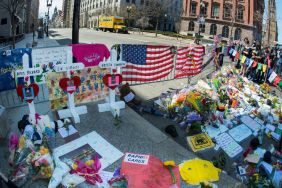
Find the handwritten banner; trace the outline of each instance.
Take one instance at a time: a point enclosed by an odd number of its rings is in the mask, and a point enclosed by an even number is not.
[[[16,83],[14,78],[12,74],[15,71],[23,68],[22,59],[22,57],[26,52],[31,58],[31,55],[32,49],[26,48],[19,48],[17,49],[4,51],[0,51],[0,91],[12,90],[16,88]],[[16,81],[22,84],[23,83],[23,79],[19,79]],[[30,61],[29,62],[31,66],[31,59],[30,57]]]
[[[39,76],[36,76],[36,83],[41,84],[46,83],[46,75],[50,73],[55,71],[54,68],[57,65],[72,63],[72,51],[71,47],[67,46],[63,46],[65,47],[58,47],[44,48],[34,49],[32,52],[32,61],[33,67],[40,67],[43,69],[43,73]]]

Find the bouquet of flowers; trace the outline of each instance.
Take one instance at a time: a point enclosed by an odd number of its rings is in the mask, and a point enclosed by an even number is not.
[[[76,160],[72,165],[72,169],[71,173],[75,173],[85,178],[86,182],[90,183],[88,184],[96,185],[96,182],[101,183],[103,182],[102,179],[98,173],[101,168],[101,163],[98,156],[96,155],[95,157],[91,159],[84,162],[81,160]]]

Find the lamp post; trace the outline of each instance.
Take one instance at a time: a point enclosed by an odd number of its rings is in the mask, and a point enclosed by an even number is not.
[[[129,26],[129,22],[130,24],[129,20],[129,16],[132,9],[132,7],[131,6],[127,6],[126,11],[127,9],[128,17],[128,28]]]
[[[47,23],[46,30],[46,37],[49,37],[49,27],[48,29],[49,25],[49,12],[50,8],[52,5],[52,0],[46,0],[47,4],[48,12],[46,16],[47,18],[46,17],[47,21],[46,25]]]

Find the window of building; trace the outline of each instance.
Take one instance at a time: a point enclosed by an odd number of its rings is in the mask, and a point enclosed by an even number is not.
[[[213,3],[212,12],[212,17],[214,17],[218,18],[219,17],[219,13],[220,5],[217,3]]]
[[[208,3],[204,3],[204,7],[203,5],[200,9],[200,14],[204,16],[207,16],[208,7]]]
[[[194,31],[194,29],[195,25],[193,21],[191,21],[189,22],[188,31]]]
[[[135,0],[132,0],[132,3],[135,4]]]
[[[217,28],[216,24],[211,24],[210,29],[210,35],[216,35],[217,33]]]
[[[149,6],[149,0],[146,0],[146,6]]]
[[[237,20],[238,20],[242,21],[244,17],[244,6],[240,5],[239,4],[237,11]]]
[[[222,30],[222,37],[228,38],[229,36],[229,27],[228,26],[224,26]]]
[[[142,0],[140,1],[141,5],[144,5],[144,0]]]
[[[241,39],[241,35],[242,31],[240,28],[236,28],[234,36],[234,40],[240,40]]]
[[[131,2],[129,1],[131,0],[126,0],[127,3]]]
[[[190,11],[190,15],[196,15],[197,3],[196,2],[192,2],[191,4]]]
[[[1,18],[1,25],[3,25],[7,24],[7,18],[3,18],[2,20]]]
[[[205,33],[205,24],[200,24],[199,27],[200,27],[200,31],[201,33]]]
[[[231,18],[231,14],[232,6],[231,4],[225,4],[224,7],[224,18],[230,19]]]

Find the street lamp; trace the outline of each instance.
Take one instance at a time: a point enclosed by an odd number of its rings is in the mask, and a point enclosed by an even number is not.
[[[132,7],[131,6],[127,6],[126,11],[127,9],[128,17],[128,28],[129,26],[129,22],[130,24],[129,19],[129,15],[132,9]]]
[[[52,0],[46,0],[47,4],[48,12],[46,16],[47,18],[46,17],[47,21],[46,31],[47,29],[46,34],[46,36],[49,37],[49,33],[48,28],[49,30],[48,26],[49,28],[49,12],[50,8],[52,5]]]

